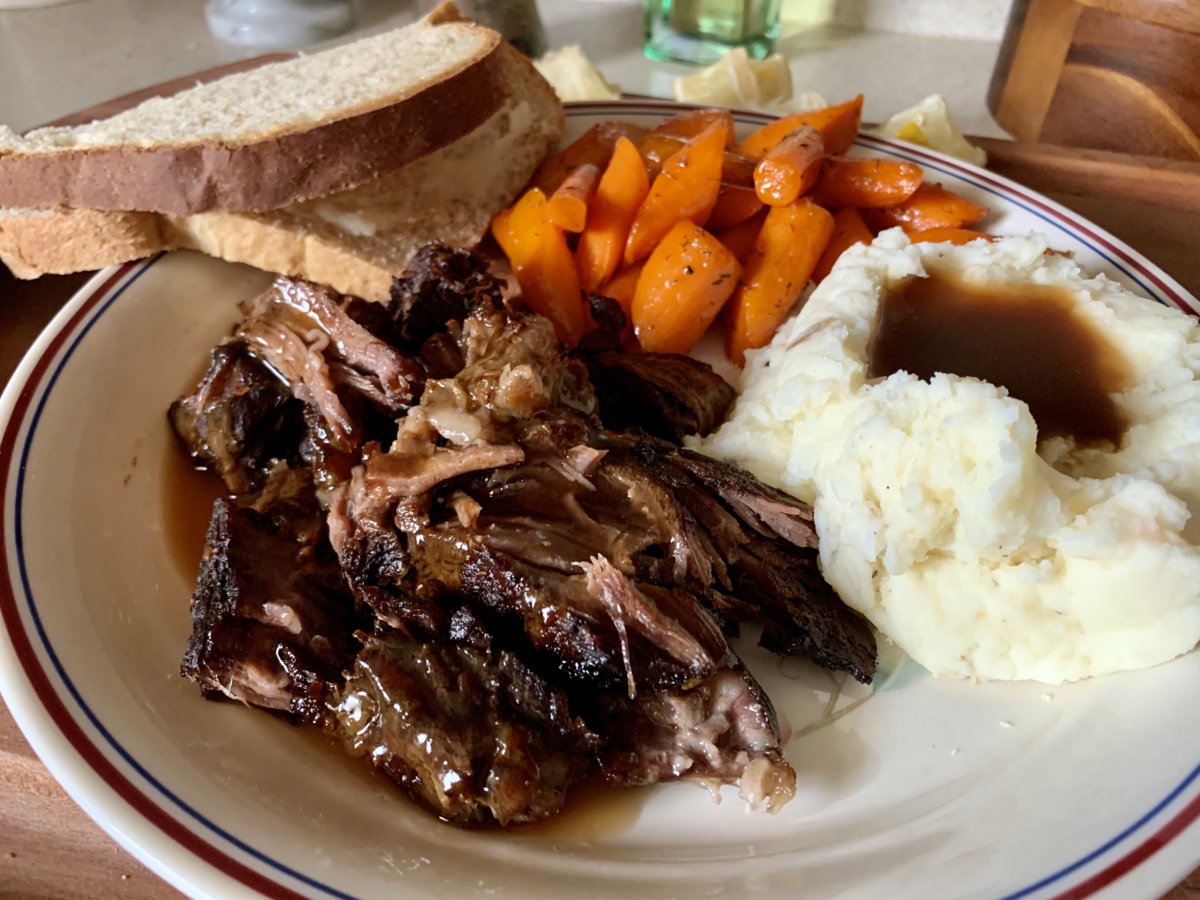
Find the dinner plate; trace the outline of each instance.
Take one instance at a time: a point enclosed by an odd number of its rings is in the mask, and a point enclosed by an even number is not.
[[[266,284],[264,274],[182,251],[103,271],[69,302],[32,347],[0,401],[0,614],[0,683],[5,701],[37,753],[83,808],[137,857],[180,889],[196,895],[602,898],[731,896],[891,898],[1157,896],[1200,863],[1200,706],[1195,701],[1200,653],[1148,670],[1057,687],[936,680],[885,646],[879,674],[870,688],[746,646],[747,661],[776,702],[798,777],[797,796],[778,814],[746,810],[730,788],[717,795],[687,783],[585,796],[554,823],[499,834],[462,831],[434,822],[365,770],[298,728],[238,705],[207,702],[176,673],[189,629],[187,606],[194,576],[196,512],[165,418],[166,406],[189,387],[237,315],[235,304]],[[1135,251],[1058,205],[995,175],[919,147],[863,136],[855,153],[918,162],[931,178],[992,208],[988,229],[1002,234],[1038,230],[1085,265],[1163,303],[1197,312],[1197,300]],[[679,107],[665,103],[575,104],[568,109],[569,136],[606,119],[651,124]],[[736,118],[744,130],[767,118],[745,112]]]

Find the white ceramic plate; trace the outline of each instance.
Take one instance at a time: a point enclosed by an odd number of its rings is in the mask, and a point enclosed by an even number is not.
[[[747,655],[793,735],[786,749],[799,774],[799,794],[779,815],[747,812],[728,792],[719,806],[693,785],[640,790],[569,814],[556,826],[506,834],[467,833],[434,823],[369,775],[298,729],[237,705],[208,703],[176,674],[189,627],[187,608],[193,574],[175,562],[167,509],[173,502],[167,405],[194,380],[209,350],[236,318],[235,304],[266,283],[263,274],[183,252],[102,272],[68,304],[36,342],[0,402],[0,610],[7,633],[0,640],[0,683],[5,701],[38,754],[86,811],[143,861],[181,889],[197,895],[361,896],[650,897],[746,896],[891,898],[1157,896],[1200,863],[1200,756],[1199,653],[1149,671],[1051,689],[1031,684],[969,684],[931,679],[911,662],[885,659],[873,689],[863,689],[813,669],[751,651]],[[1162,302],[1196,311],[1196,300],[1134,251],[1055,204],[998,177],[919,148],[863,137],[857,152],[918,161],[930,176],[996,210],[987,226],[997,232],[1041,231],[1082,262]],[[573,135],[599,120],[626,118],[646,124],[677,109],[668,103],[576,105],[568,118]],[[764,117],[739,116],[746,127]]]

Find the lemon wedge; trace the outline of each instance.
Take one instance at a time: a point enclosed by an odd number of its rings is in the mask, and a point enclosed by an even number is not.
[[[950,112],[943,97],[936,94],[926,98],[916,105],[894,115],[876,130],[877,134],[924,146],[981,166],[986,164],[987,157],[985,151],[967,141]]]

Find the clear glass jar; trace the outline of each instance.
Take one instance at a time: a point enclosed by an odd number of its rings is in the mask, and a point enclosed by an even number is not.
[[[734,47],[743,47],[751,58],[763,58],[771,53],[779,31],[781,0],[644,0],[645,32],[644,53],[652,59],[710,64]]]

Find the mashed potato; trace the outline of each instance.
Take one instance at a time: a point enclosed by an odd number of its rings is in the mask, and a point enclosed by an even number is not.
[[[740,396],[730,422],[698,446],[708,454],[740,463],[763,479],[813,504],[825,575],[841,596],[934,675],[990,679],[1031,679],[1054,683],[1157,664],[1193,649],[1200,638],[1200,550],[1189,524],[1200,500],[1200,325],[1190,316],[1131,294],[1104,277],[1089,278],[1067,257],[1045,254],[1046,242],[1033,236],[965,246],[912,245],[898,229],[847,252],[800,312],[783,326],[769,347],[750,355]],[[868,378],[868,353],[888,286],[932,270],[977,283],[1029,283],[1067,286],[1078,303],[1077,313],[1099,328],[1128,361],[1131,386],[1113,397],[1129,424],[1119,451],[1075,447],[1068,437],[1037,443],[1037,428],[1026,404],[979,379],[939,374],[924,382],[902,371],[885,378]]]

